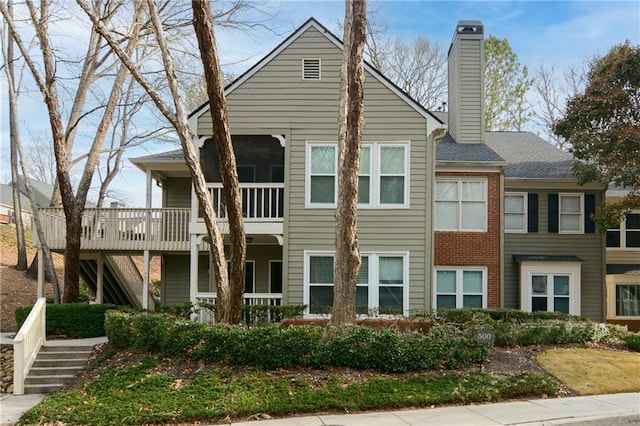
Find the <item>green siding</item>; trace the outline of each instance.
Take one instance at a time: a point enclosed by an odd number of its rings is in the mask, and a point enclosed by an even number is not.
[[[600,205],[603,200],[601,191],[585,191],[575,187],[564,190],[533,190],[510,186],[507,181],[505,192],[526,192],[538,194],[538,232],[522,234],[516,233],[505,233],[504,240],[504,307],[520,309],[520,301],[519,264],[513,260],[513,254],[530,255],[569,255],[576,256],[583,260],[581,271],[581,315],[599,321],[603,320],[605,302],[604,297],[605,273],[603,261],[604,245],[604,236],[598,233],[582,234],[568,234],[548,233],[547,229],[548,209],[548,194],[566,192],[592,194],[596,195],[596,205]]]
[[[285,162],[285,197],[284,250],[286,260],[284,267],[284,303],[302,303],[303,263],[303,250],[334,250],[335,209],[305,208],[305,159],[307,142],[337,142],[337,121],[339,97],[339,73],[342,60],[342,51],[312,26],[256,73],[250,77],[227,96],[232,131],[248,134],[248,130],[266,133],[273,128],[286,133]],[[362,251],[397,251],[410,253],[410,307],[424,307],[429,291],[424,287],[430,283],[431,245],[427,236],[431,235],[430,205],[433,169],[432,147],[427,145],[427,136],[436,128],[428,128],[427,119],[371,74],[366,73],[364,142],[410,141],[410,209],[360,209],[358,231],[360,247]],[[321,81],[302,80],[302,58],[321,58]],[[210,114],[203,114],[198,121],[198,133],[211,134]]]
[[[168,208],[179,208],[190,207],[191,203],[191,178],[168,178],[162,182],[163,196],[163,207]]]

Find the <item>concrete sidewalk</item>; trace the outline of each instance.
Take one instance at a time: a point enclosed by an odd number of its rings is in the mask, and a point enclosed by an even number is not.
[[[594,425],[640,425],[640,393],[625,393],[618,394],[535,400],[415,410],[341,415],[324,415],[288,418],[256,422],[252,421],[231,423],[234,426],[254,426],[258,424],[266,426],[407,426],[430,425],[552,425],[571,424]]]

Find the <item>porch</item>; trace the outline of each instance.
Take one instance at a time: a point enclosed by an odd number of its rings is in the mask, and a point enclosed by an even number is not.
[[[216,294],[208,292],[206,293],[200,292],[196,294],[196,301],[195,305],[198,321],[213,324],[215,323],[215,314],[211,306],[215,304],[216,300]],[[282,306],[282,293],[244,293],[244,304],[247,306]],[[266,314],[265,320],[269,322],[274,322],[277,318],[274,317],[275,313],[270,310],[265,310]]]
[[[92,251],[141,251],[145,250],[156,251],[189,251],[189,227],[190,209],[186,208],[86,208],[83,214],[82,221],[81,250]],[[63,208],[39,208],[38,212],[47,241],[51,250],[65,250],[66,224]],[[40,246],[36,232],[33,236],[35,246]]]

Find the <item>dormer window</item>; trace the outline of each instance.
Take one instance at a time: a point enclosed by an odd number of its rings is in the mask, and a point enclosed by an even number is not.
[[[321,80],[321,72],[320,65],[321,67],[321,62],[320,58],[304,58],[302,61],[302,80]]]

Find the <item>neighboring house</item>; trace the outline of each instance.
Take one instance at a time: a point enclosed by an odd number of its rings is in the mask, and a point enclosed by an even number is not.
[[[369,65],[365,65],[365,123],[360,174],[358,237],[362,261],[357,287],[357,312],[362,315],[408,314],[411,310],[454,307],[510,307],[528,310],[558,310],[581,314],[600,320],[604,318],[604,236],[590,233],[588,211],[603,199],[603,188],[579,188],[562,163],[555,162],[561,152],[528,133],[484,132],[483,65],[484,28],[479,21],[461,21],[455,30],[449,54],[449,109],[446,116],[429,112]],[[312,18],[226,89],[233,145],[236,153],[248,244],[245,287],[246,303],[305,304],[307,318],[328,315],[333,302],[335,211],[337,192],[337,123],[342,47],[340,40]],[[82,240],[83,252],[144,254],[146,261],[154,255],[162,258],[161,304],[212,302],[215,298],[215,283],[211,272],[205,228],[181,150],[130,160],[147,175],[147,209],[89,209],[87,213],[109,217],[111,222],[100,219],[96,229]],[[227,230],[224,201],[208,106],[204,105],[190,115],[190,123],[223,233]],[[520,162],[505,145],[511,141],[530,155],[536,173],[530,176],[511,175]],[[535,196],[539,199],[537,215],[525,211],[505,209]],[[153,210],[150,190],[154,179],[162,188],[162,208]],[[133,234],[120,231],[125,221],[140,223]],[[520,226],[521,234],[510,233],[517,222],[535,223],[536,229]],[[64,241],[48,242],[60,251]],[[549,199],[557,207],[548,215]]]
[[[640,331],[640,204],[626,215],[625,219],[618,227],[607,230],[606,243],[606,282],[607,304],[606,315],[607,321],[627,325],[632,331]],[[614,201],[621,199],[628,192],[622,188],[610,187],[606,194],[607,200]]]
[[[0,223],[5,224],[11,224],[15,223],[15,215],[13,195],[13,188],[11,184],[0,184]],[[29,228],[31,224],[32,212],[31,206],[28,198],[20,192],[20,202],[22,213],[22,219],[25,226]]]
[[[14,223],[14,207],[12,189],[12,184],[2,184],[0,187],[0,223]],[[53,186],[43,182],[38,181],[30,178],[29,182],[36,201],[39,207],[48,207],[53,193]],[[24,184],[24,178],[19,175],[18,182],[20,193],[21,207],[24,224],[26,228],[31,228],[31,224],[33,211]]]
[[[564,312],[603,320],[605,308],[604,277],[604,236],[596,231],[595,223],[590,219],[596,207],[602,203],[604,195],[604,186],[593,184],[579,186],[571,170],[573,162],[572,156],[556,148],[530,132],[490,132],[486,134],[487,144],[503,157],[507,163],[504,172],[504,256],[503,275],[504,307],[526,310],[544,310]]]

